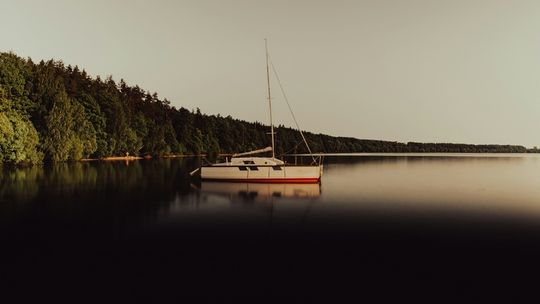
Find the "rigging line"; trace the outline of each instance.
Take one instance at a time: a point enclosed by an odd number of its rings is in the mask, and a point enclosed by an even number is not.
[[[291,149],[288,149],[290,150],[283,152],[284,153],[280,154],[280,158],[281,157],[288,155],[291,152],[295,150],[301,143],[302,145],[302,141],[298,141],[295,146]]]
[[[280,88],[286,102],[296,126],[299,131],[304,142],[305,143],[310,155],[312,158],[315,163],[315,159],[307,141],[296,119],[289,102],[286,94],[284,90],[279,77],[276,70],[275,66],[274,66],[272,61],[270,59],[270,64]]]

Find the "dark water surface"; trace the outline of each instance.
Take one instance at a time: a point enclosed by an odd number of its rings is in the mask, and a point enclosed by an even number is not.
[[[159,301],[195,297],[199,300],[217,300],[240,296],[259,301],[358,299],[401,300],[413,298],[436,302],[449,301],[471,302],[492,299],[532,299],[540,272],[540,157],[532,155],[504,156],[499,155],[453,156],[367,156],[343,158],[328,158],[321,184],[309,185],[213,183],[191,181],[187,174],[198,165],[197,159],[177,159],[130,162],[90,162],[0,171],[0,288],[19,298],[65,299],[75,301],[126,300]]]

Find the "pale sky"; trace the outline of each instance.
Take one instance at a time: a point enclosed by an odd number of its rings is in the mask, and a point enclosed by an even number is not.
[[[271,56],[302,128],[313,132],[352,137],[401,141],[515,144],[540,147],[540,1],[459,0],[449,1],[422,0],[290,1],[190,1],[0,1],[0,51],[12,51],[23,57],[30,57],[35,61],[54,58],[85,69],[91,75],[111,76],[118,81],[122,78],[130,85],[137,85],[172,101],[173,105],[190,109],[199,107],[203,113],[227,115],[246,120],[268,123],[264,38],[268,38]],[[276,83],[272,78],[275,121],[290,126],[294,125]]]

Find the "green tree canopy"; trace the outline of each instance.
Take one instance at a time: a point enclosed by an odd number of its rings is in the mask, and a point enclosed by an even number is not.
[[[0,163],[8,163],[12,164],[27,163],[40,163],[42,160],[42,153],[37,150],[39,140],[38,133],[31,122],[24,116],[12,108],[12,103],[6,96],[4,88],[0,85]]]

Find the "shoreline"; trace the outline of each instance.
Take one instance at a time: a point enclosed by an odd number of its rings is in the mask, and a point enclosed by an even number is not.
[[[81,162],[102,161],[128,161],[143,160],[166,158],[174,158],[195,157],[199,157],[206,156],[206,154],[174,154],[172,155],[167,155],[155,157],[149,155],[145,156],[111,156],[99,158],[84,158],[77,161]]]
[[[468,157],[472,158],[477,157],[489,157],[493,158],[500,157],[507,158],[530,157],[540,157],[540,152],[454,152],[369,152],[362,152],[360,153],[322,153],[304,154],[300,153],[296,154],[285,154],[284,157],[308,157],[312,156],[317,157],[367,157]],[[59,162],[59,163],[80,162],[88,162],[107,161],[111,162],[118,161],[128,162],[140,160],[163,159],[172,159],[192,157],[206,157],[208,154],[172,154],[168,155],[154,157],[150,156],[111,156],[100,158],[85,158],[74,161]],[[0,167],[29,167],[37,165],[50,164],[55,162],[25,163],[13,164],[0,162]],[[223,153],[216,156],[223,157],[232,156],[232,154],[227,154]]]
[[[538,155],[539,153],[497,152],[423,152],[363,152],[359,153],[313,153],[313,156],[335,157],[354,156],[430,156],[434,157],[441,156],[453,156],[472,157],[484,155],[484,156],[488,155],[494,157],[515,157],[527,155]],[[171,155],[167,155],[155,157],[151,156],[112,156],[100,158],[85,158],[78,160],[79,162],[102,161],[128,161],[158,159],[166,159],[192,157],[204,157],[208,154],[175,154]],[[295,157],[293,156],[302,157],[308,157],[312,155],[308,154],[285,154],[284,156]],[[219,154],[216,156],[221,157],[231,156],[234,154],[227,154]]]
[[[481,156],[488,157],[511,157],[534,156],[538,156],[540,153],[538,152],[363,152],[357,153],[353,152],[351,153],[313,153],[312,155],[308,154],[286,154],[283,156],[296,157],[306,157],[313,156],[317,157],[321,156],[326,157],[335,157],[358,156],[392,156],[396,157],[405,156],[412,156],[435,157],[477,157]]]

